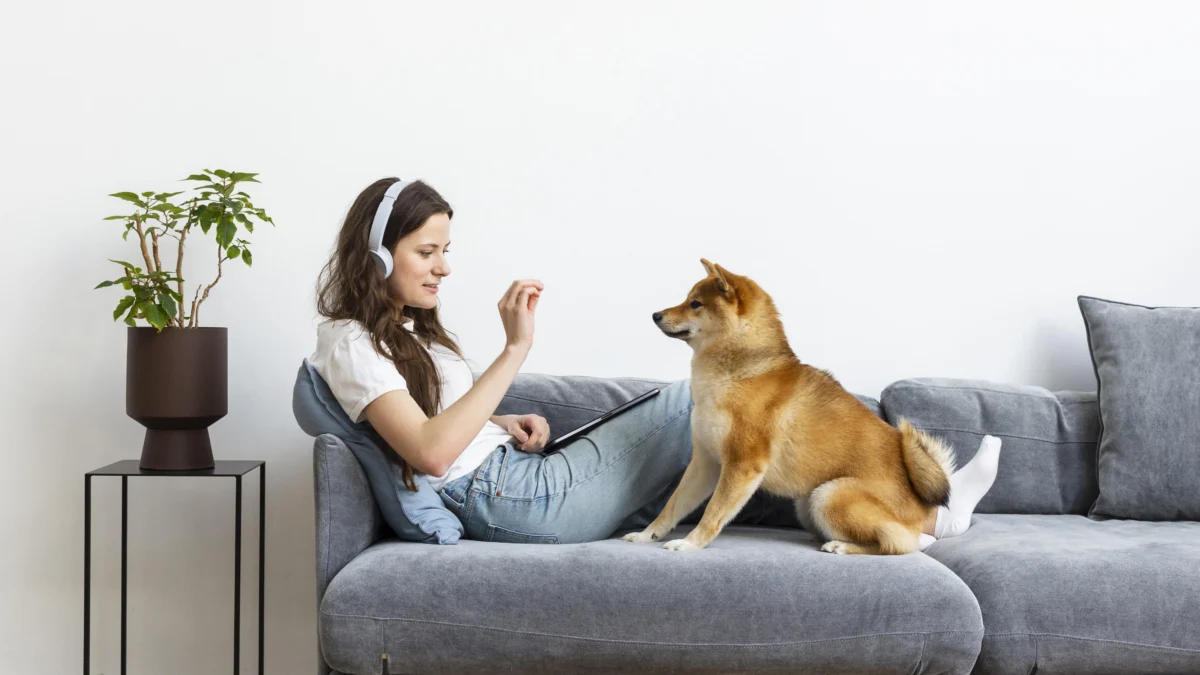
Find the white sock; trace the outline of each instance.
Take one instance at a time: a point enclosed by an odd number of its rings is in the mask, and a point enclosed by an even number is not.
[[[948,506],[938,508],[934,536],[939,539],[961,535],[969,528],[971,517],[976,506],[991,488],[997,475],[1001,440],[989,435],[983,438],[979,450],[969,463],[950,476],[951,491]]]
[[[919,551],[924,551],[925,550],[936,541],[935,537],[929,534],[921,533],[919,536]]]

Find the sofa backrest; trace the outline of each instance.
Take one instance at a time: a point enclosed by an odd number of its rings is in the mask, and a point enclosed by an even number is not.
[[[1086,514],[1099,493],[1096,470],[1097,447],[1100,425],[1096,392],[1063,391],[1052,392],[1043,388],[976,380],[937,378],[904,379],[887,386],[880,397],[886,420],[896,426],[903,417],[917,428],[944,439],[953,447],[960,468],[974,456],[984,435],[990,434],[1002,440],[998,475],[994,485],[975,510],[981,513],[1045,514]]]

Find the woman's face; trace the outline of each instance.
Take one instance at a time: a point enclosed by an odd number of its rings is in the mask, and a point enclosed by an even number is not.
[[[434,214],[424,224],[398,241],[393,254],[393,273],[388,279],[390,290],[402,305],[430,309],[436,308],[438,287],[443,278],[452,272],[445,255],[449,252],[450,218],[445,214]]]

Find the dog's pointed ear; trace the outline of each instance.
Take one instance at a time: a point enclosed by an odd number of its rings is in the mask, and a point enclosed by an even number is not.
[[[701,261],[709,275],[716,278],[716,287],[726,298],[732,300],[735,296],[732,285],[726,275],[728,274],[722,267],[702,258]]]

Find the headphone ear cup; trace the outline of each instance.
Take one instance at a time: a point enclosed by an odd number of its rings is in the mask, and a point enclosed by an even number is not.
[[[393,266],[391,257],[387,255],[383,254],[373,249],[370,253],[375,263],[376,268],[378,269],[385,279],[391,276]]]

